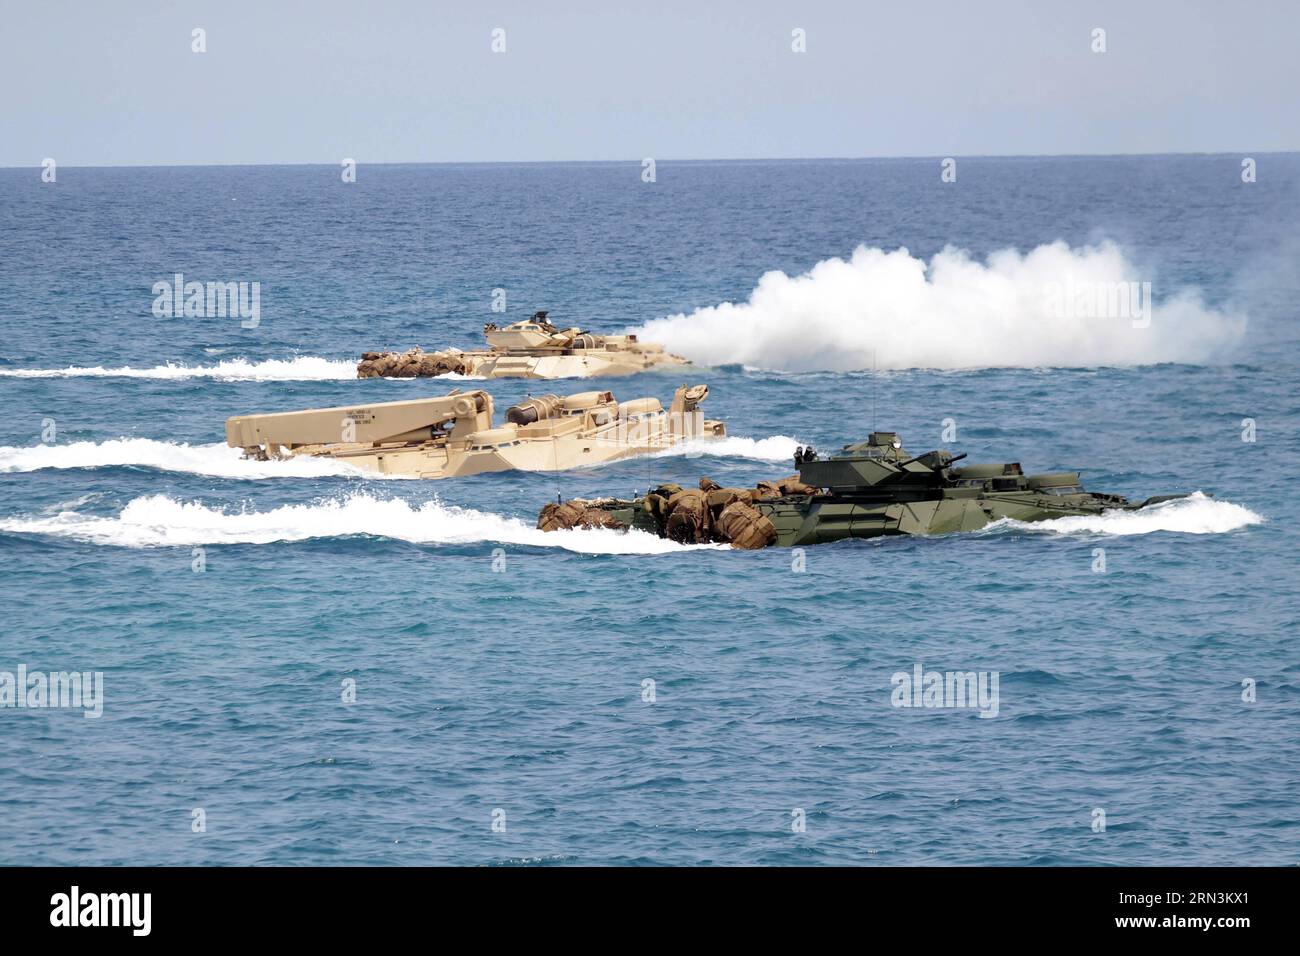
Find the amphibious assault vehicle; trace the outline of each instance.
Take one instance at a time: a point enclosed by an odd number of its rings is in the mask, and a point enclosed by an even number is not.
[[[795,546],[886,535],[923,535],[976,530],[1003,518],[1029,522],[1074,515],[1092,515],[1113,510],[1133,510],[1187,495],[1162,495],[1134,503],[1122,496],[1084,491],[1076,471],[1026,475],[1018,462],[957,466],[965,456],[938,449],[915,457],[903,449],[896,432],[873,432],[865,442],[845,446],[840,453],[822,460],[813,449],[799,449],[795,456],[796,476],[760,484],[754,489],[723,488],[705,477],[697,490],[663,485],[632,501],[615,498],[549,503],[539,515],[538,527],[546,531],[575,527],[636,528],[684,543],[725,542],[739,548]]]
[[[444,397],[232,417],[226,421],[227,444],[258,460],[305,455],[338,459],[356,467],[385,474],[422,478],[440,478],[509,470],[556,471],[600,463],[666,448],[690,439],[720,438],[726,434],[723,422],[705,419],[699,405],[708,397],[708,385],[679,386],[667,412],[655,397],[618,402],[610,391],[589,391],[563,397],[548,394],[508,408],[505,424],[493,424],[494,400],[487,391],[454,391]]]
[[[630,374],[661,366],[681,366],[687,360],[667,352],[658,344],[638,342],[636,335],[594,335],[575,327],[560,329],[548,322],[546,311],[538,311],[530,318],[499,328],[490,322],[484,329],[489,349],[468,352],[453,348],[427,353],[417,347],[404,353],[365,352],[358,366],[358,378],[387,377],[409,378],[438,376],[451,373],[478,378],[532,378],[545,379]]]

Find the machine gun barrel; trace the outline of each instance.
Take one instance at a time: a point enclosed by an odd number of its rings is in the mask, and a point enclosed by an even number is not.
[[[926,455],[921,455],[910,458],[894,464],[898,471],[888,475],[880,481],[876,483],[877,487],[897,481],[908,474],[904,469],[908,465],[912,463],[917,462],[926,457]],[[947,467],[953,463],[966,457],[968,453],[962,453],[961,455],[955,456],[948,461],[943,467]],[[937,472],[939,468],[932,467],[932,471]]]
[[[900,469],[927,456],[925,455],[919,455],[895,464]],[[963,453],[949,459],[943,467],[948,467],[954,462],[958,461],[967,457],[969,453]]]

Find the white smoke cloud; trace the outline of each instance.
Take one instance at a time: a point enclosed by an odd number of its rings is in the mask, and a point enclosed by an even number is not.
[[[1143,365],[1163,362],[1200,363],[1219,359],[1242,339],[1246,318],[1209,309],[1195,289],[1162,290],[1156,278],[1137,269],[1113,242],[1075,249],[1060,240],[1023,254],[1011,249],[995,252],[983,264],[951,246],[925,262],[906,251],[858,247],[850,259],[827,259],[794,278],[776,270],[763,275],[747,302],[722,304],[653,320],[629,331],[703,365],[739,364],[789,371],[851,371],[873,367],[884,368],[1082,367]],[[1151,308],[1144,319],[1106,307],[1106,295],[1119,284],[1151,282]]]

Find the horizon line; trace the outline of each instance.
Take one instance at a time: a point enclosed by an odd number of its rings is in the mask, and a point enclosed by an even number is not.
[[[1214,156],[1300,155],[1300,149],[1269,149],[1249,152],[1224,150],[1210,151],[1160,151],[1125,153],[1059,153],[891,154],[863,156],[771,157],[653,157],[608,159],[522,160],[432,160],[356,161],[356,166],[488,166],[641,164],[648,158],[657,162],[692,164],[715,163],[786,163],[861,162],[878,160],[993,159],[1085,159]],[[343,163],[341,159],[336,161],[280,162],[159,163],[147,164],[120,163],[106,164],[67,164],[56,161],[59,167],[69,169],[156,169],[337,167]],[[43,159],[30,164],[14,165],[0,164],[0,170],[41,169]]]

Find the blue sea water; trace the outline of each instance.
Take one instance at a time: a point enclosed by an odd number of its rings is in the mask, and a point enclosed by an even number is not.
[[[0,169],[0,671],[103,671],[103,717],[68,709],[0,709],[0,864],[1285,864],[1300,854],[1300,671],[1295,477],[1300,436],[1300,155],[1261,156],[1258,183],[1241,182],[1238,156],[966,159],[957,184],[939,188],[936,160],[664,163],[648,185],[638,164],[363,167],[352,185],[333,167],[62,169],[50,184],[34,170]],[[1199,364],[786,372],[740,364],[599,381],[622,397],[669,394],[680,379],[710,383],[709,414],[759,445],[641,458],[564,474],[503,474],[440,482],[394,481],[241,463],[219,446],[229,414],[438,395],[460,383],[347,379],[362,349],[478,344],[495,288],[507,290],[510,320],[547,307],[558,322],[607,331],[748,296],[764,271],[801,272],[863,244],[928,257],[953,244],[979,260],[998,249],[1107,240],[1162,279],[1249,319],[1241,344]],[[976,460],[1021,461],[1029,470],[1082,470],[1088,488],[1132,495],[1202,491],[1253,516],[1225,523],[1209,502],[1146,534],[1114,523],[1089,529],[1004,527],[966,535],[810,547],[798,571],[788,550],[681,549],[599,531],[562,542],[531,530],[539,506],[557,496],[629,494],[661,481],[748,483],[789,474],[794,441],[827,450],[864,437],[873,425],[898,430],[914,454],[943,444]],[[261,321],[154,317],[152,285],[180,271],[189,278],[261,282]],[[893,707],[891,676],[914,668],[998,672],[998,714]],[[530,393],[580,391],[591,383],[489,382],[499,410]],[[943,419],[957,422],[957,441],[941,441]]]

